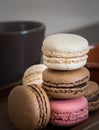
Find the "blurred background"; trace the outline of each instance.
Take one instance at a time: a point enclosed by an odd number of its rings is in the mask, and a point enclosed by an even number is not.
[[[79,28],[99,22],[99,0],[0,0],[0,21],[4,21],[19,20],[25,20],[40,21],[46,24],[46,35],[53,33],[67,31],[73,30]]]

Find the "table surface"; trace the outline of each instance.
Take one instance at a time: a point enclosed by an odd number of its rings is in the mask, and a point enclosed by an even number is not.
[[[55,130],[53,129],[62,130],[99,130],[99,110],[89,113],[89,118],[85,121],[81,123],[74,127],[68,128],[69,127],[65,127],[59,128],[61,127],[56,127],[49,125],[45,128],[42,130]],[[12,124],[9,118],[7,108],[7,99],[8,99],[6,95],[4,98],[3,96],[0,100],[0,130],[16,130],[14,126]]]
[[[9,83],[4,84],[6,85],[0,86],[0,130],[16,130],[14,126],[12,124],[9,118],[7,108],[7,103],[8,95],[12,88],[17,85],[22,83],[21,82],[20,80],[16,81]],[[95,111],[91,113],[89,113],[89,116],[88,120],[85,121],[74,127],[69,128],[67,127],[56,127],[49,125],[43,130],[55,130],[53,129],[62,130],[99,130],[99,110],[98,110],[96,111]],[[99,43],[99,24],[94,24],[96,25],[89,26],[81,29],[75,30],[70,31],[69,33],[73,33],[81,35],[86,38],[89,42],[90,43]]]
[[[21,84],[21,80],[19,80],[19,81],[7,84],[1,87],[3,87],[6,89],[0,89],[0,130],[16,130],[14,126],[12,124],[9,118],[7,108],[7,101],[9,93],[14,86]],[[46,128],[42,129],[45,130],[55,130],[53,129],[62,130],[99,130],[99,110],[89,113],[89,118],[85,121],[81,123],[74,127],[61,127],[63,128],[59,127],[55,127],[48,124]]]

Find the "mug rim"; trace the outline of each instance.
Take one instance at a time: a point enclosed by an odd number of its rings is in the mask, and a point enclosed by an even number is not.
[[[28,20],[24,21],[23,20],[21,21],[8,21],[0,22],[0,27],[2,25],[6,26],[7,24],[7,26],[13,24],[14,25],[18,24],[16,25],[21,24],[19,25],[23,24],[26,25],[24,24],[30,25],[28,24],[32,24],[36,25],[36,27],[27,29],[25,30],[21,30],[13,31],[15,30],[11,31],[0,31],[0,35],[9,35],[22,34],[26,34],[32,32],[34,32],[40,30],[45,30],[45,24],[41,22],[37,21],[26,21]]]

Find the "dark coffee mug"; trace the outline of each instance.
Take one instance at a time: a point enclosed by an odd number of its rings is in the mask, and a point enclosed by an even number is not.
[[[0,85],[20,79],[23,75],[24,71],[31,65],[40,63],[41,55],[41,48],[45,33],[45,26],[44,24],[40,22],[30,21],[14,21],[10,22],[1,22],[0,25]]]

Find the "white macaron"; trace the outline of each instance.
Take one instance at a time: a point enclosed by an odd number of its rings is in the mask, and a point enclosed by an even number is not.
[[[74,34],[58,33],[60,34],[55,34],[48,36],[44,39],[42,47],[43,57],[43,61],[44,63],[48,68],[60,70],[72,70],[77,69],[82,67],[86,64],[88,56],[87,55],[88,51],[89,53],[89,48],[88,41],[84,38],[81,36]]]

